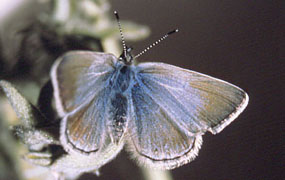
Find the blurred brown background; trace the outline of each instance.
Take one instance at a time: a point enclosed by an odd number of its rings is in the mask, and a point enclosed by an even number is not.
[[[204,141],[198,157],[191,163],[171,171],[175,180],[229,179],[234,180],[257,179],[284,179],[284,132],[284,85],[285,75],[284,56],[281,60],[281,35],[285,35],[281,31],[281,24],[284,24],[284,18],[281,22],[281,3],[266,0],[254,1],[239,0],[233,1],[214,1],[210,0],[200,1],[182,0],[178,1],[152,0],[138,1],[130,0],[120,1],[111,0],[112,8],[120,13],[121,19],[126,19],[148,25],[153,33],[147,40],[132,44],[137,54],[151,43],[159,38],[165,33],[175,28],[179,28],[180,32],[174,35],[141,57],[138,61],[159,61],[168,63],[193,70],[225,80],[242,88],[249,94],[249,104],[245,111],[230,125],[219,134],[215,136],[208,133],[204,136]],[[140,172],[134,161],[130,160],[128,153],[121,153],[116,159],[101,169],[100,180],[119,179],[142,179]]]

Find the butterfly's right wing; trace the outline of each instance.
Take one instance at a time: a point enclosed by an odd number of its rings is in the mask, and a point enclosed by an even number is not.
[[[92,100],[97,93],[104,88],[104,84],[110,76],[110,74],[114,72],[114,65],[117,59],[114,55],[110,54],[87,51],[72,51],[57,59],[52,68],[51,73],[51,78],[54,89],[54,94],[56,103],[57,111],[61,117],[77,108],[81,105]]]
[[[111,89],[108,82],[114,71],[114,65],[118,59],[114,55],[103,53],[99,53],[87,51],[72,51],[57,60],[53,66],[51,73],[52,80],[57,109],[62,117],[63,116],[60,129],[60,140],[64,147],[68,151],[73,151],[85,153],[97,152],[104,145],[106,145],[106,138],[109,138],[107,134],[107,127],[106,123],[108,119],[107,114],[108,108],[110,105],[108,100],[111,93]]]

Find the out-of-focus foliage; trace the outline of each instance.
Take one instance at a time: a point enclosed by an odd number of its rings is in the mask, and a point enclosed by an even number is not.
[[[38,166],[47,167],[47,170],[58,177],[66,179],[75,179],[84,172],[92,172],[97,173],[100,167],[104,165],[115,157],[122,148],[123,143],[106,147],[102,152],[99,152],[94,155],[89,156],[77,154],[67,154],[61,146],[56,135],[58,133],[53,133],[48,129],[58,130],[58,123],[48,122],[35,107],[31,104],[8,82],[4,80],[0,81],[0,86],[16,113],[21,122],[19,125],[13,127],[13,132],[20,141],[25,145],[28,150],[24,157],[28,161],[33,164]],[[1,157],[11,157],[11,160],[7,161],[2,161],[8,164],[11,161],[20,154],[7,152]]]
[[[0,180],[13,179],[48,179],[53,175],[58,178],[76,179],[81,173],[93,171],[97,173],[99,168],[112,159],[121,148],[123,144],[119,144],[114,147],[108,147],[98,156],[91,157],[70,155],[65,152],[58,141],[59,131],[59,120],[52,105],[52,89],[48,82],[50,69],[54,61],[65,52],[72,50],[88,50],[113,52],[116,56],[120,53],[119,29],[111,11],[111,6],[107,0],[35,0],[27,1],[0,24],[0,87],[1,91],[0,106]],[[140,40],[149,35],[148,27],[126,21],[122,21],[123,28],[126,40]],[[22,157],[27,161],[37,166],[32,166],[19,158]],[[14,128],[8,128],[11,124]],[[15,87],[21,92],[17,91]]]
[[[0,78],[18,79],[21,78],[25,80],[30,79],[37,82],[41,85],[49,79],[49,69],[57,57],[70,50],[83,50],[106,51],[107,47],[103,47],[103,41],[110,39],[119,40],[118,28],[111,11],[111,6],[107,0],[83,0],[79,1],[73,0],[49,0],[47,1],[28,1],[24,8],[20,9],[12,16],[7,18],[2,24],[0,30]],[[148,27],[126,21],[122,21],[123,30],[127,40],[139,40],[145,38],[149,33]]]
[[[19,157],[16,150],[17,146],[9,130],[7,123],[5,121],[4,122],[2,117],[0,117],[0,179],[3,180],[7,179],[12,180],[18,180],[20,179],[19,174],[19,164],[17,164]]]

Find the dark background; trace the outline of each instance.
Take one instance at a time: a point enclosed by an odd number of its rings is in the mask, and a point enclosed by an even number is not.
[[[135,48],[134,52],[138,53],[171,29],[179,28],[180,32],[172,36],[140,58],[139,61],[157,61],[164,62],[210,75],[232,83],[244,89],[249,95],[249,105],[239,117],[219,134],[215,136],[209,133],[204,136],[204,142],[198,156],[193,162],[171,171],[175,180],[187,179],[229,179],[233,180],[256,179],[284,179],[284,140],[284,95],[283,95],[285,78],[284,56],[281,60],[281,26],[284,20],[281,24],[281,4],[266,0],[254,1],[241,0],[229,1],[224,0],[220,1],[207,0],[201,1],[182,0],[178,1],[152,0],[137,1],[131,0],[119,1],[111,0],[112,8],[120,13],[121,19],[131,20],[138,23],[147,25],[151,28],[152,34],[147,40],[133,44],[129,42]],[[104,180],[115,179],[142,179],[142,175],[137,165],[131,160],[128,153],[121,153],[118,157],[101,169],[101,175],[98,179]],[[88,175],[84,175],[81,179],[85,179]]]

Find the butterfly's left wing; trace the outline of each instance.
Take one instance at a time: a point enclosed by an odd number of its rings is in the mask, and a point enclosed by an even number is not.
[[[229,124],[244,110],[248,103],[248,95],[240,88],[227,82],[200,73],[177,67],[172,65],[161,63],[142,63],[138,66],[140,73],[139,79],[142,81],[143,86],[159,104],[170,112],[176,115],[176,117],[183,115],[189,117],[180,119],[182,126],[186,128],[186,130],[192,132],[193,123],[197,124],[201,130],[207,130],[214,134],[218,133]]]
[[[202,142],[202,138],[199,134],[191,136],[186,132],[180,129],[180,127],[175,123],[176,117],[171,116],[168,111],[161,106],[152,96],[152,95],[145,91],[145,88],[138,83],[133,86],[131,92],[130,103],[130,116],[131,118],[128,124],[128,131],[129,137],[127,143],[129,151],[133,152],[134,156],[140,164],[149,166],[150,167],[166,169],[171,169],[186,163],[194,159],[197,154]],[[192,129],[198,132],[199,127],[196,126]]]
[[[131,136],[129,143],[132,151],[134,151],[140,161],[151,166],[166,169],[170,169],[179,166],[188,162],[197,154],[201,141],[201,135],[207,131],[209,131],[214,134],[218,133],[237,117],[244,109],[248,102],[248,96],[244,91],[237,87],[224,81],[199,73],[163,63],[140,63],[137,68],[138,71],[135,84],[132,90],[131,97],[132,102],[134,122],[130,121],[130,127],[129,129]]]

